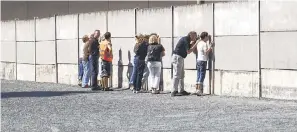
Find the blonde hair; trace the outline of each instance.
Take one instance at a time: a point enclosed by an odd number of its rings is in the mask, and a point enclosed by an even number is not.
[[[149,38],[149,44],[158,43],[158,37],[155,35],[151,35]]]
[[[89,36],[88,35],[84,35],[82,39],[83,43],[85,43],[89,40]]]

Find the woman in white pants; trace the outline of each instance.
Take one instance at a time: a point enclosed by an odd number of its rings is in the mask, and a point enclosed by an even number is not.
[[[161,61],[161,56],[162,58],[165,54],[165,50],[164,47],[160,44],[158,42],[159,37],[155,35],[151,35],[149,39],[149,43],[147,55],[147,59],[148,63],[147,64],[149,72],[149,76],[148,78],[149,84],[149,88],[153,89],[152,90],[152,94],[156,94],[159,93],[159,87],[161,71],[161,66],[162,68]]]

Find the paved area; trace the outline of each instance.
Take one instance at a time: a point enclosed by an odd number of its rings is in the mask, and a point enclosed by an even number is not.
[[[171,98],[169,94],[152,95],[147,93],[134,94],[129,90],[120,89],[110,92],[91,92],[90,89],[84,89],[74,86],[57,84],[2,80],[1,101],[2,116],[1,121],[1,131],[6,132],[72,132],[76,131],[83,132],[122,132],[127,131],[132,132],[155,131],[162,131],[183,132],[191,131],[195,132],[200,131],[272,131],[276,131],[297,132],[297,101],[266,100],[260,100],[252,98],[221,97],[217,96],[205,96],[201,97],[193,96],[183,96]]]

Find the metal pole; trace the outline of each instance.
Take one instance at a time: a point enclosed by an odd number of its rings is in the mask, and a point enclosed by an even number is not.
[[[17,64],[18,66],[17,59],[17,54],[18,50],[17,49],[17,20],[19,19],[15,18],[15,80],[17,80],[17,75],[18,77],[17,70]]]
[[[55,60],[56,74],[56,83],[58,83],[58,68],[57,53],[57,15],[56,14],[54,15],[55,19]]]
[[[35,77],[35,83],[37,81],[36,72],[36,17],[34,17],[34,69],[35,75],[34,73]]]
[[[171,10],[172,20],[171,19],[172,23],[171,22],[172,26],[171,29],[172,27],[171,41],[172,39],[172,52],[173,54],[174,46],[174,6],[171,6]],[[171,63],[171,80],[173,77],[173,66]]]
[[[261,75],[262,77],[261,72],[261,17],[260,6],[260,2],[261,4],[260,0],[258,2],[258,68],[259,82],[259,86],[258,84],[259,90],[259,99],[261,99],[262,95],[262,80]]]
[[[214,92],[215,87],[214,89],[215,81],[215,49],[213,46],[213,51],[211,52],[213,52],[212,56],[212,60],[210,61],[212,61],[211,76],[212,77],[211,80],[211,91],[210,91],[213,96]],[[213,39],[212,37],[214,43],[215,41],[215,5],[216,4],[212,3],[212,7],[213,17],[212,15],[213,19]]]
[[[80,51],[79,38],[80,38],[79,33],[79,14],[77,14],[77,42],[78,46],[76,47],[78,48],[77,51],[78,52],[77,57],[77,62],[78,66],[77,64],[78,68],[78,71],[81,71],[80,70],[80,60],[79,62],[80,58]],[[79,72],[78,72],[78,76],[79,76]]]

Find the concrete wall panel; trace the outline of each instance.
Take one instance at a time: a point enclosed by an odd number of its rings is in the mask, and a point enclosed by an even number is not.
[[[36,63],[39,64],[55,64],[55,42],[53,41],[41,41],[36,43]]]
[[[296,9],[297,5],[297,1],[290,1],[286,0],[288,1],[265,1],[261,2],[261,30],[264,31],[276,31],[293,30],[297,30],[297,23],[296,25],[297,17],[297,11]]]
[[[77,85],[78,83],[78,67],[77,65],[67,64],[58,64],[58,82],[62,84]]]
[[[16,28],[17,30],[16,29],[17,35],[17,41],[34,41],[35,37],[34,28],[34,20],[28,20],[24,21],[17,21],[16,24]]]
[[[231,70],[242,70],[253,71],[257,71],[258,67],[258,37],[256,36],[232,36],[228,37],[216,37],[215,41],[216,41],[215,55],[216,57],[216,69]]]
[[[134,9],[129,9],[131,10],[122,10],[112,11],[108,12],[108,31],[111,32],[113,38],[114,37],[134,37],[135,35],[135,20]]]
[[[266,98],[281,99],[296,100],[297,98],[297,71],[281,70],[262,70],[262,91],[262,96]]]
[[[35,47],[34,42],[17,42],[17,62],[20,63],[27,63],[34,64],[35,54]]]
[[[1,61],[15,62],[15,54],[16,56],[15,47],[15,42],[1,42]]]
[[[36,19],[36,39],[37,41],[42,40],[54,40],[55,38],[55,18],[53,17],[49,17],[51,18]]]
[[[196,90],[196,84],[197,74],[197,70],[185,70],[185,77],[184,82],[185,86],[185,90],[188,92],[194,93]],[[209,90],[209,76],[208,72],[209,73],[207,69],[206,74],[206,76],[204,82],[204,86],[203,84],[204,91],[202,91],[206,94],[209,94],[210,93]]]
[[[171,70],[172,69],[163,69],[163,87],[164,85],[163,90],[165,92],[171,92],[172,85]]]
[[[101,31],[101,35],[103,35],[106,31],[106,12],[93,12],[95,13],[90,13],[80,14],[79,17],[79,35],[80,39],[83,35],[88,35],[92,33],[97,29]],[[76,28],[77,30],[77,27]]]
[[[193,5],[189,6],[175,7],[174,12],[174,36],[177,37],[184,36],[188,34],[188,32],[192,31],[196,31],[199,34],[204,31],[206,31],[210,33],[211,34],[213,34],[213,28],[212,5],[208,4],[203,4],[205,5]]]
[[[68,5],[68,1],[28,1],[27,4],[28,7],[27,10],[28,19],[33,19],[35,17],[43,18],[46,17],[54,16],[54,14],[61,15],[69,14],[68,13],[69,8]]]
[[[78,61],[78,43],[76,39],[72,39],[74,40],[58,40],[57,43],[57,59],[58,63],[71,63],[76,64]]]
[[[262,68],[269,68],[288,69],[297,69],[297,51],[296,53],[297,45],[297,32],[268,32],[266,33],[261,33],[261,58]]]
[[[1,25],[1,39],[2,43],[4,41],[15,41],[15,21],[9,21],[3,22],[2,20]]]
[[[243,72],[223,71],[216,71],[215,74],[215,89],[214,91],[216,95],[232,96],[249,97],[257,97],[259,96],[258,83],[259,83],[258,78],[258,73],[256,72]]]
[[[112,75],[113,81],[113,87],[118,88],[129,88],[129,80],[132,73],[133,68],[131,65],[130,67],[126,66],[121,66],[113,65],[113,77]]]
[[[15,67],[15,63],[9,63],[1,62],[1,72],[0,70],[1,74],[1,79],[11,80],[15,80],[15,69],[16,71]]]
[[[69,13],[73,14],[78,13],[83,13],[94,12],[103,11],[107,11],[109,6],[110,6],[109,3],[111,1],[69,1]]]
[[[52,83],[56,82],[56,70],[55,65],[36,65],[36,81],[39,82],[54,82]]]
[[[114,38],[112,39],[113,49],[113,56],[114,56],[113,60],[113,64],[117,65],[119,60],[123,60],[121,61],[123,65],[128,65],[130,62],[131,64],[133,63],[135,52],[134,54],[133,48],[134,50],[135,39],[133,38]]]
[[[165,55],[162,59],[164,69],[165,68],[171,68],[172,48],[172,39],[170,38],[161,38],[161,43],[165,49]]]
[[[14,20],[15,18],[22,19],[26,19],[27,17],[27,1],[1,1],[1,20]]]
[[[57,39],[72,39],[77,38],[78,26],[77,15],[66,15],[64,16],[57,16],[56,20],[57,22]]]
[[[215,6],[215,29],[216,35],[249,35],[258,34],[258,3],[256,2],[235,2],[233,3],[216,3]]]
[[[145,34],[155,33],[159,34],[162,37],[171,37],[172,35],[172,17],[171,8],[157,8],[153,9],[144,9],[138,10],[137,15],[137,33],[147,33]]]
[[[35,73],[34,71],[35,67],[34,65],[24,64],[18,64],[17,67],[17,78],[18,80],[29,81],[35,81]]]

